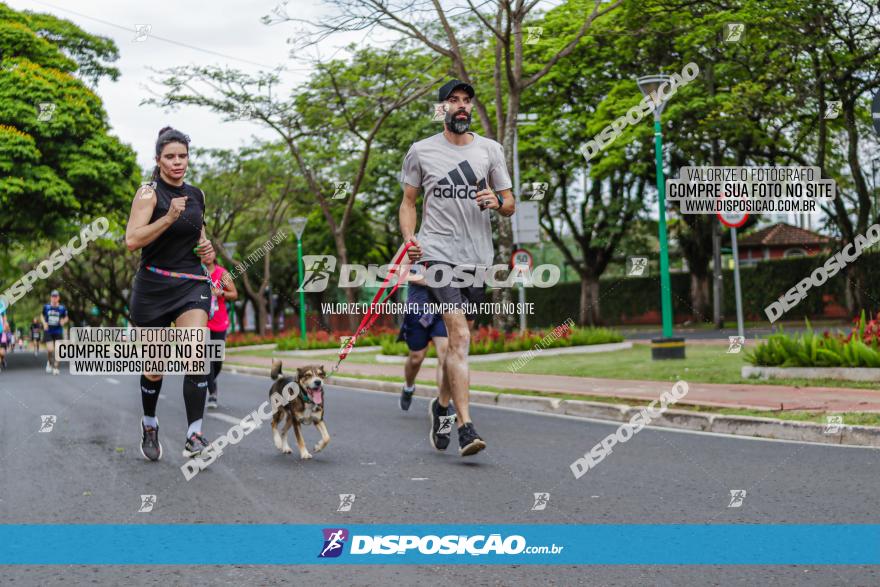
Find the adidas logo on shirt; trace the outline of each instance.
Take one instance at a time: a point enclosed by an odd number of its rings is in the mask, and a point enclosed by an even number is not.
[[[486,184],[485,179],[477,180],[476,175],[467,160],[464,160],[447,173],[447,177],[441,179],[433,189],[433,195],[437,197],[467,199],[465,198],[475,199],[477,191],[484,189]]]

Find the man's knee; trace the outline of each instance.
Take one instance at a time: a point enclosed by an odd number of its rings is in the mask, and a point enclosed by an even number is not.
[[[144,376],[149,380],[154,382],[162,380],[163,376],[162,374],[155,374],[145,373]]]
[[[419,367],[423,362],[426,356],[427,352],[427,346],[425,349],[417,350],[410,350],[408,358],[411,365],[415,367]]]

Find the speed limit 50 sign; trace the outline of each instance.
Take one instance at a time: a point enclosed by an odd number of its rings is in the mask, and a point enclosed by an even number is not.
[[[523,249],[518,249],[513,251],[511,259],[511,267],[522,266],[527,266],[530,270],[533,266],[533,258],[531,254],[527,250]]]

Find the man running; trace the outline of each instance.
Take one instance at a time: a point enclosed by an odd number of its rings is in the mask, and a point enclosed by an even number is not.
[[[60,295],[57,290],[53,290],[50,294],[50,303],[44,305],[42,312],[41,319],[44,332],[44,342],[46,346],[48,354],[48,358],[46,368],[46,372],[55,375],[59,374],[59,364],[54,354],[55,345],[55,341],[64,339],[64,326],[68,321],[67,309],[64,305],[60,304]]]
[[[450,397],[448,388],[443,385],[443,371],[442,364],[447,350],[447,332],[441,316],[428,312],[427,304],[431,302],[427,288],[411,280],[408,286],[407,303],[408,309],[418,310],[406,313],[398,340],[406,342],[409,350],[404,369],[405,383],[400,396],[400,408],[408,412],[415,389],[415,380],[426,356],[429,342],[433,339],[438,359],[436,374],[437,384],[441,397],[445,397],[444,405],[448,406]],[[436,402],[438,398],[432,398],[431,403]],[[448,434],[445,439],[448,444]]]
[[[398,213],[403,240],[414,244],[408,251],[409,258],[425,267],[428,291],[435,302],[460,306],[456,311],[442,313],[448,336],[448,348],[443,366],[443,376],[458,414],[459,453],[463,456],[473,455],[484,449],[487,443],[476,433],[469,412],[469,370],[467,362],[470,340],[470,330],[475,314],[462,312],[461,304],[479,304],[484,298],[483,287],[456,287],[460,282],[438,287],[438,278],[445,274],[447,280],[453,269],[474,272],[477,268],[491,266],[494,256],[489,210],[494,210],[504,216],[511,216],[515,209],[511,180],[506,168],[503,150],[500,144],[469,131],[474,90],[468,83],[452,80],[439,89],[439,101],[445,104],[444,132],[413,144],[406,155],[401,176],[405,193]],[[433,446],[443,451],[448,444],[448,436],[440,432],[441,417],[448,415],[448,398],[442,397],[430,404],[431,429],[430,436]],[[415,236],[417,223],[416,204],[420,188],[424,190],[422,221],[417,240]]]

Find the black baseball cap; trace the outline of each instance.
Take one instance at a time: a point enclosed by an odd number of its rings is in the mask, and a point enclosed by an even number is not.
[[[470,98],[473,98],[475,94],[473,87],[467,83],[457,79],[453,79],[442,86],[439,90],[438,96],[440,102],[445,102],[450,94],[457,89],[463,89],[468,94]]]

